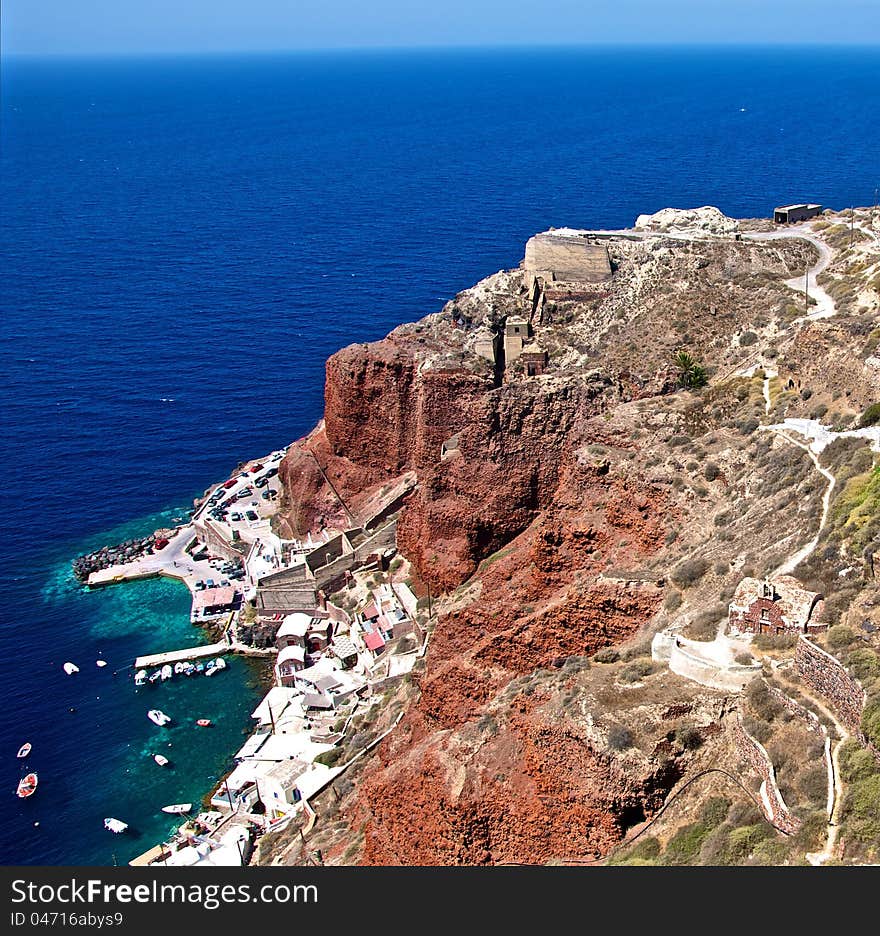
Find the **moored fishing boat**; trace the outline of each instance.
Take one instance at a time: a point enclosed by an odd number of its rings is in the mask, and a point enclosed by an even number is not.
[[[147,717],[157,725],[161,727],[165,725],[171,721],[170,716],[160,710],[154,709],[155,710],[148,710]]]
[[[19,781],[16,793],[18,797],[23,798],[31,796],[36,790],[38,782],[38,778],[36,773],[29,773]]]
[[[17,753],[17,758],[23,758],[28,756],[32,749],[32,746],[30,742],[25,742],[19,749]]]
[[[163,812],[173,814],[182,814],[190,812],[192,808],[192,803],[183,803],[181,804],[174,804],[161,807]]]
[[[212,723],[210,719],[204,718],[200,718],[196,720],[196,725],[203,727],[209,727]]]
[[[71,662],[64,662],[63,667],[64,671],[69,675],[79,672],[79,667]]]
[[[167,758],[160,754],[154,754],[153,757],[154,761],[160,766],[166,766],[169,762]]]
[[[135,674],[134,679],[135,685],[138,686],[144,685],[147,679],[147,670],[141,669]]]
[[[124,832],[128,829],[128,824],[118,819],[112,817],[104,818],[104,825],[105,829],[117,834]]]
[[[166,664],[160,669],[160,675],[163,682],[173,677],[173,672],[174,672],[170,664]]]

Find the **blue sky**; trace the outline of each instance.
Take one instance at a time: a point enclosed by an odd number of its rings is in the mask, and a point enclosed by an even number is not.
[[[789,43],[880,44],[880,0],[2,0],[0,47],[5,52],[37,54],[117,54],[192,51],[261,50],[440,45],[625,43]]]

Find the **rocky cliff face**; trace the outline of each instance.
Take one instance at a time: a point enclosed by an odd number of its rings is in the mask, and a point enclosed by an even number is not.
[[[687,764],[662,733],[623,757],[597,727],[613,706],[626,711],[626,691],[599,693],[584,674],[586,658],[607,646],[637,646],[667,603],[669,570],[682,559],[704,549],[709,573],[692,613],[706,611],[749,565],[765,561],[774,542],[799,535],[804,517],[758,500],[801,484],[809,507],[808,464],[771,491],[771,442],[751,436],[764,407],[760,378],[732,378],[735,369],[766,353],[783,370],[786,360],[818,386],[822,378],[806,350],[815,339],[827,343],[847,325],[815,323],[789,334],[791,289],[783,283],[815,253],[804,243],[660,240],[610,243],[615,274],[611,283],[570,285],[537,305],[520,270],[498,274],[459,295],[439,314],[397,329],[383,341],[345,348],[327,362],[325,420],[311,435],[292,446],[280,469],[287,495],[283,524],[294,535],[325,525],[346,526],[408,471],[418,479],[399,516],[398,547],[414,568],[417,581],[442,597],[425,669],[416,676],[417,699],[364,775],[347,820],[365,832],[362,860],[371,863],[482,863],[579,859],[604,853],[632,823],[654,811]],[[479,325],[495,330],[512,314],[528,316],[550,358],[546,375],[530,379],[511,368],[503,375],[472,350],[471,336]],[[668,365],[673,349],[691,348],[720,384],[696,399],[668,395],[676,385]],[[679,702],[690,692],[677,681],[668,695]],[[860,400],[872,390],[868,376],[857,386]],[[805,401],[794,390],[786,398],[795,409]],[[458,443],[441,458],[442,444],[455,435]],[[660,719],[649,705],[645,718]]]

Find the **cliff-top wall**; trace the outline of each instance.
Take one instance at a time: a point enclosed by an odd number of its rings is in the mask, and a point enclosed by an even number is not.
[[[526,243],[524,265],[525,271],[545,275],[552,274],[552,279],[561,281],[568,280],[587,282],[604,282],[611,279],[612,271],[608,250],[604,245],[591,244],[586,239],[575,236],[565,236],[542,233],[534,236]]]

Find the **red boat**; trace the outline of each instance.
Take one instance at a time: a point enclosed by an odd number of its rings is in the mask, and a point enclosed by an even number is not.
[[[197,725],[201,727],[209,727],[212,723],[210,719],[201,718],[196,721]]]
[[[18,785],[17,792],[18,797],[23,798],[31,796],[36,790],[38,782],[38,778],[36,773],[30,773],[20,780]]]

